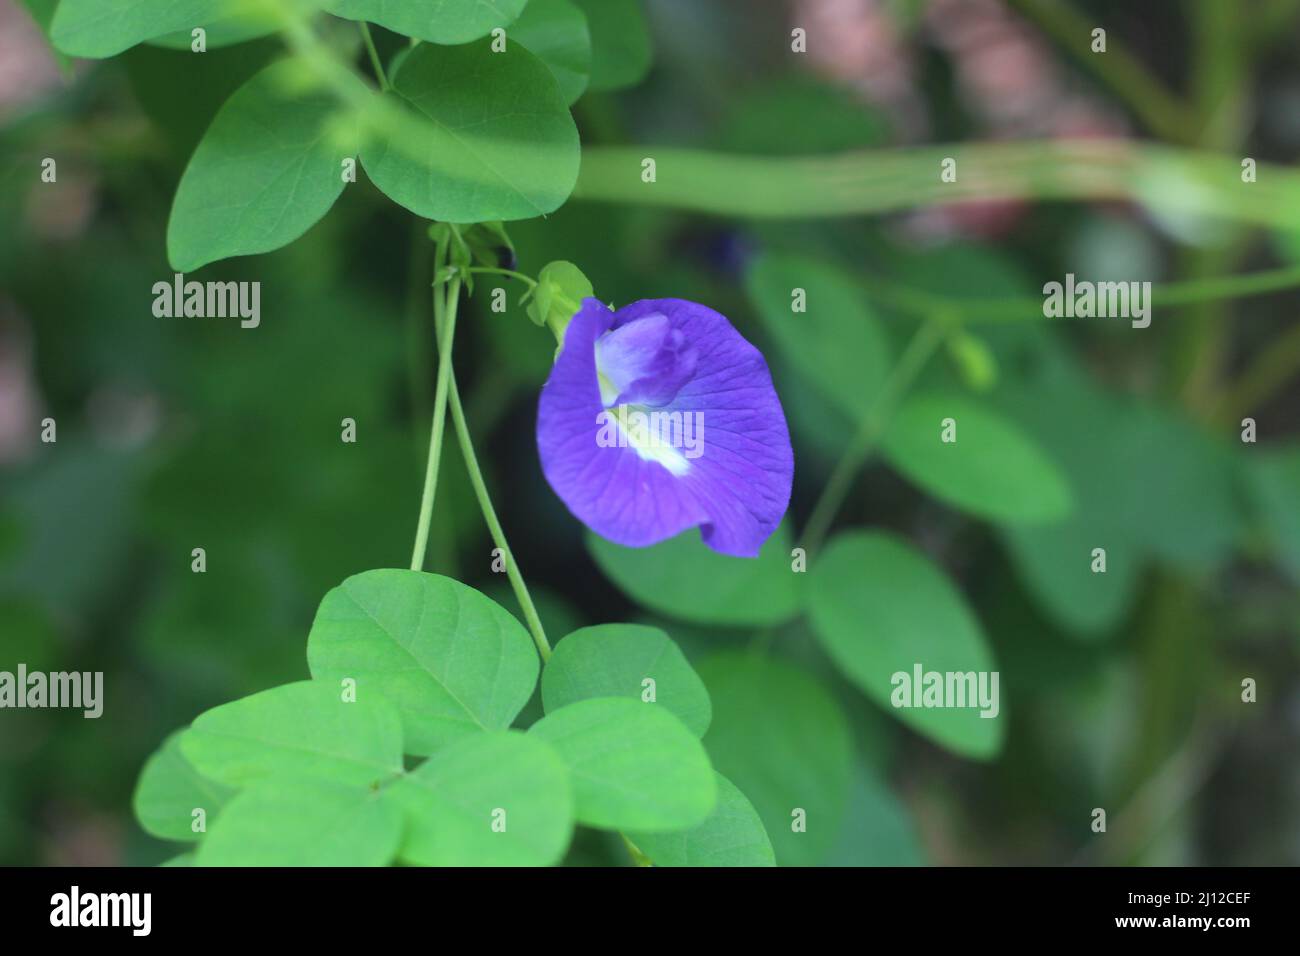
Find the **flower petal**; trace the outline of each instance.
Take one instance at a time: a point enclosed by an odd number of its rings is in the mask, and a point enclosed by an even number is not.
[[[679,299],[642,300],[613,313],[596,299],[587,299],[566,330],[564,346],[540,397],[537,433],[540,457],[547,480],[574,515],[605,538],[627,546],[647,546],[699,525],[705,544],[726,555],[753,556],[779,523],[788,505],[793,471],[793,458],[786,421],[763,357],[719,312]],[[597,342],[609,332],[629,328],[627,339],[613,338],[623,370],[635,369],[637,391],[653,398],[675,390],[672,400],[647,412],[671,430],[676,447],[647,449],[634,442],[602,442],[602,430],[610,424],[597,373]],[[633,324],[661,314],[670,324],[663,341],[681,360],[668,362],[657,349],[654,362],[636,364],[637,344],[643,357],[662,331],[658,322]],[[681,381],[683,367],[690,375]]]

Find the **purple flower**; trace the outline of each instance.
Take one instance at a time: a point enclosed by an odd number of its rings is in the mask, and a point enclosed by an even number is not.
[[[785,417],[763,356],[719,312],[681,299],[640,300],[613,313],[595,298],[587,298],[566,328],[562,348],[540,398],[537,435],[543,472],[554,490],[577,518],[606,539],[628,546],[649,546],[698,525],[705,543],[720,553],[753,558],[784,516],[791,492],[793,456]]]

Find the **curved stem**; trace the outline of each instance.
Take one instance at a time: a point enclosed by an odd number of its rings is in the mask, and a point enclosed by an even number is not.
[[[1300,370],[1300,322],[1265,346],[1221,401],[1218,416],[1225,423],[1236,421],[1242,416],[1259,409]]]
[[[536,287],[538,284],[536,280],[528,276],[513,270],[495,267],[475,266],[463,270],[472,273],[494,274],[501,275],[517,279],[526,283],[531,287]]]
[[[373,68],[382,90],[388,91],[391,87],[371,35],[368,23],[359,20],[358,25]]]
[[[500,551],[511,586],[524,614],[525,622],[543,663],[549,660],[551,648],[535,606],[509,545],[495,510],[474,449],[458,387],[448,362],[447,393],[454,428],[471,485],[493,542]],[[454,322],[461,281],[454,276],[450,281],[445,308],[438,287],[434,291],[435,332],[440,352],[440,364],[448,361],[451,352],[450,336],[454,331]],[[445,250],[440,248],[436,262],[440,264]],[[440,372],[439,387],[445,381]]]
[[[451,381],[451,356],[460,286],[460,279],[453,276],[449,292],[447,313],[440,324],[445,325],[445,334],[439,334],[439,367],[434,402],[431,436],[420,511],[410,567],[417,572],[423,569],[434,502],[444,429],[449,388]],[[445,247],[439,245],[434,262],[440,265],[445,255]],[[439,298],[435,289],[435,299]]]
[[[474,450],[458,390],[453,379],[450,391],[451,416],[470,482],[494,543],[501,553],[512,589],[523,611],[526,623],[543,663],[549,660],[551,649],[538,614],[496,514]]]
[[[948,334],[949,324],[946,318],[932,317],[916,331],[871,408],[864,417],[857,433],[838,461],[819,498],[804,530],[802,545],[809,552],[819,549],[860,468],[870,455],[881,435],[894,406],[914,380],[930,357]]]
[[[1134,56],[1118,45],[1114,37],[1107,36],[1107,49],[1103,54],[1092,51],[1092,29],[1097,25],[1062,0],[1011,0],[1013,6],[1036,21],[1047,33],[1064,46],[1081,65],[1091,70],[1096,77],[1127,103],[1152,132],[1169,140],[1187,142],[1194,141],[1199,127],[1197,116],[1186,102],[1175,95]]]

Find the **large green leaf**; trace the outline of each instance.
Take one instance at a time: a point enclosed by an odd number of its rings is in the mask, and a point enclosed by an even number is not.
[[[236,91],[222,107],[196,149],[177,188],[167,233],[168,256],[173,268],[184,273],[221,258],[267,252],[294,241],[326,214],[345,187],[343,160],[355,154],[357,146],[341,121],[332,94],[304,83],[296,62],[283,60],[264,69]]]
[[[1057,465],[1009,419],[966,396],[922,394],[905,401],[894,416],[884,441],[885,452],[891,464],[929,492],[955,506],[976,515],[1008,523],[1046,523],[1068,516],[1074,504],[1069,484]],[[955,441],[943,442],[944,421],[950,418],[955,424]]]
[[[507,728],[532,695],[538,676],[538,658],[526,631],[514,616],[481,593],[448,577],[407,570],[383,569],[357,574],[325,594],[308,637],[308,662],[314,677],[323,680],[356,679],[359,695],[382,695],[401,710],[407,753],[424,754],[462,736]]]
[[[271,778],[312,779],[368,787],[403,771],[400,717],[391,705],[377,694],[361,689],[351,701],[337,682],[303,681],[267,690],[204,712],[180,738],[181,752],[202,776],[236,787]]]
[[[590,553],[605,574],[630,597],[648,608],[681,620],[717,625],[758,626],[778,624],[796,615],[799,607],[799,575],[792,570],[791,549],[788,529],[783,525],[765,542],[756,560],[722,555],[704,545],[697,530],[691,529],[672,539],[647,548],[626,548],[589,533],[586,540]]]
[[[891,345],[856,282],[835,267],[807,257],[769,254],[760,258],[749,271],[746,283],[749,296],[785,357],[809,384],[856,422],[876,403],[891,366]],[[804,312],[793,311],[795,291],[802,290]]]
[[[1077,507],[1060,521],[1034,525],[1008,524],[1001,531],[1020,578],[1045,611],[1072,634],[1091,639],[1109,632],[1121,619],[1135,598],[1145,549],[1139,546],[1133,531],[1131,502],[1150,498],[1132,479],[1128,467],[1119,467],[1115,439],[1118,423],[1126,418],[1123,407],[1058,358],[1030,381],[1005,388],[1000,407],[1019,422],[1070,475]],[[1106,554],[1106,572],[1094,572],[1094,549],[1103,548]]]
[[[992,683],[996,665],[979,624],[959,592],[929,560],[903,541],[885,533],[850,532],[837,536],[811,567],[807,607],[815,633],[843,673],[871,699],[947,749],[966,756],[986,759],[999,751],[1004,735],[1005,719],[1000,697],[1001,687]],[[916,667],[927,673],[970,675],[977,685],[961,684],[962,700],[940,698],[941,707],[911,706],[920,688],[913,688]],[[976,687],[982,686],[990,692],[990,706],[981,708]]]
[[[574,0],[586,16],[591,34],[592,50],[590,88],[594,90],[610,90],[634,85],[642,80],[650,68],[652,57],[652,46],[647,23],[640,0]]]
[[[328,12],[347,19],[373,22],[402,35],[447,45],[463,44],[484,36],[494,29],[507,27],[518,17],[528,0],[329,0],[323,5]]]
[[[853,758],[851,735],[841,708],[821,684],[788,664],[753,653],[729,652],[710,656],[698,666],[713,701],[714,717],[705,743],[718,771],[736,784],[757,810],[773,845],[778,863],[784,866],[816,865],[824,861],[842,830],[846,816]],[[801,820],[807,825],[802,833],[795,830]]]
[[[592,45],[585,15],[571,0],[529,0],[528,5],[509,31],[509,38],[522,44],[543,61],[554,76],[565,101],[571,104],[579,98],[587,87],[591,67]]]
[[[656,866],[677,867],[722,867],[775,866],[775,858],[771,843],[758,813],[737,787],[720,774],[715,774],[718,788],[718,802],[712,814],[700,825],[691,829],[672,833],[633,833],[628,836]]]
[[[669,711],[623,697],[582,700],[550,713],[528,730],[554,747],[569,768],[573,780],[576,815],[579,822],[602,828],[655,832],[685,829],[701,824],[716,806],[717,788],[708,758],[698,739]]]
[[[51,26],[51,40],[59,50],[71,56],[95,58],[110,57],[146,40],[218,21],[231,15],[236,5],[235,0],[61,0]]]
[[[407,824],[400,855],[405,862],[435,866],[545,866],[557,863],[564,853],[573,829],[574,803],[568,769],[554,750],[539,738],[512,731],[467,737],[447,746],[391,788],[391,797],[405,809]]]
[[[220,814],[197,851],[196,864],[202,866],[302,866],[327,867],[382,866],[392,861],[402,834],[402,814],[382,793],[318,780],[300,780],[287,784],[272,779],[239,793]]]
[[[627,697],[644,702],[653,689],[653,701],[673,713],[698,737],[704,736],[711,718],[711,707],[707,690],[678,647],[664,632],[654,627],[632,624],[605,624],[576,630],[558,643],[542,674],[542,699],[548,714],[577,701],[600,697]]]
[[[181,752],[179,745],[180,731],[169,736],[145,764],[134,794],[133,803],[135,814],[144,830],[155,836],[166,840],[191,841],[202,839],[202,832],[194,832],[194,810],[203,810],[204,827],[215,818],[234,792],[231,788],[207,779],[198,773]]]
[[[509,44],[504,53],[493,53],[485,42],[453,47],[418,46],[405,59],[393,80],[394,92],[384,95],[390,105],[402,104],[387,127],[368,139],[362,149],[363,163],[372,180],[390,198],[422,217],[454,222],[527,219],[554,211],[568,198],[576,180],[579,161],[579,136],[556,81],[544,63],[520,44]]]

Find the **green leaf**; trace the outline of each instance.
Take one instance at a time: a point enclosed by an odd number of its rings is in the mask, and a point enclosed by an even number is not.
[[[378,792],[316,780],[299,780],[287,785],[280,781],[269,781],[239,793],[221,813],[198,848],[196,862],[199,866],[300,866],[328,867],[383,866],[392,860],[401,838],[402,818],[399,809]]]
[[[799,580],[791,567],[789,530],[783,525],[765,542],[756,560],[722,555],[705,546],[694,528],[672,539],[647,548],[626,548],[589,533],[586,539],[589,552],[606,576],[631,598],[646,607],[674,618],[699,623],[732,626],[760,626],[780,624],[794,616],[799,610]]]
[[[52,43],[63,53],[77,57],[104,58],[112,56],[146,40],[209,23],[230,16],[234,6],[231,0],[61,0],[51,26]]]
[[[712,814],[700,825],[691,829],[674,833],[630,834],[629,838],[656,866],[675,867],[775,867],[774,851],[757,811],[736,786],[720,774],[715,774],[718,790],[718,802]]]
[[[639,0],[574,0],[586,16],[591,36],[592,56],[589,88],[593,90],[611,90],[634,85],[642,80],[650,68],[652,57],[652,46],[646,19]]]
[[[1141,479],[1130,482],[1131,500],[1127,517],[1132,534],[1147,552],[1176,567],[1202,572],[1218,567],[1230,557],[1241,529],[1241,515],[1235,482],[1235,461],[1231,446],[1211,436],[1180,415],[1156,406],[1133,404],[1124,410],[1110,462]]]
[[[240,87],[221,108],[194,153],[177,188],[168,226],[168,255],[173,268],[184,273],[221,258],[267,252],[293,242],[324,216],[344,189],[342,160],[355,154],[355,144],[341,124],[333,95],[304,84],[299,63],[283,60],[266,68]]]
[[[263,691],[202,713],[179,739],[183,754],[201,775],[238,788],[268,778],[310,778],[367,787],[403,770],[400,718],[390,703],[360,687],[354,701],[347,701],[338,683],[305,680]]]
[[[528,730],[554,747],[572,773],[577,821],[600,828],[656,832],[691,828],[705,821],[716,805],[717,789],[710,763],[702,745],[680,721],[668,711],[622,697],[583,700],[550,713]]]
[[[542,674],[542,700],[548,714],[580,700],[602,697],[627,697],[644,702],[647,691],[644,681],[653,680],[654,702],[676,715],[698,738],[704,735],[711,719],[711,706],[706,689],[677,646],[664,632],[654,627],[632,624],[605,624],[577,630],[558,642]]]
[[[714,718],[704,742],[719,772],[735,783],[754,805],[771,839],[779,865],[806,866],[821,864],[835,844],[846,818],[853,756],[852,738],[841,708],[821,684],[791,665],[752,653],[730,652],[708,657],[698,668],[713,700]],[[807,830],[797,833],[792,827],[795,811],[804,810]]]
[[[587,87],[592,62],[592,45],[585,14],[570,0],[529,0],[528,5],[509,31],[510,39],[522,44],[544,62],[555,78],[566,103],[571,104],[579,98]]]
[[[528,634],[513,615],[478,591],[447,577],[408,570],[371,570],[351,577],[325,595],[309,633],[307,656],[312,675],[319,680],[356,679],[359,696],[382,695],[401,711],[407,754],[426,754],[462,736],[507,728],[534,692],[538,674],[538,659]]]
[[[483,37],[494,29],[507,27],[518,17],[528,0],[331,0],[323,5],[327,12],[346,19],[376,23],[398,34],[429,41],[436,44],[458,45]]]
[[[856,422],[862,419],[877,400],[892,365],[891,344],[855,281],[838,268],[807,257],[768,254],[760,258],[749,271],[746,282],[748,294],[782,353],[804,380]],[[796,293],[805,311],[794,311]]]
[[[193,46],[193,28],[199,26],[205,28],[205,49],[212,50],[276,33],[277,28],[274,24],[256,16],[246,17],[235,17],[192,26],[172,34],[157,37],[148,41],[152,45],[174,50],[191,51]]]
[[[549,866],[559,861],[568,845],[573,827],[574,807],[569,772],[559,755],[541,739],[513,731],[468,737],[448,745],[392,787],[389,796],[406,810],[406,832],[400,854],[403,861],[428,866]]]
[[[1296,581],[1300,583],[1300,447],[1293,446],[1283,449],[1269,449],[1250,462],[1247,469],[1247,485],[1257,513],[1280,562]]]
[[[1014,417],[1071,476],[1077,507],[1061,521],[1032,525],[1011,524],[1000,529],[1010,556],[1027,590],[1050,616],[1072,635],[1094,639],[1110,631],[1125,616],[1137,592],[1145,549],[1137,544],[1131,516],[1135,507],[1150,507],[1150,495],[1132,481],[1128,467],[1118,467],[1116,424],[1129,418],[1123,407],[1056,355],[1029,384],[1005,390],[1001,408]],[[1106,573],[1093,573],[1093,549],[1106,549]]]
[[[915,292],[919,291],[931,298],[936,306],[969,304],[986,309],[993,302],[1032,306],[1027,314],[1012,307],[1004,314],[1008,320],[1023,319],[1040,323],[1044,321],[1040,292],[1027,278],[1015,260],[991,246],[968,241],[953,241],[920,251],[911,246],[898,249],[884,265],[888,276]],[[867,295],[873,294],[872,285],[867,286]]]
[[[135,815],[146,832],[162,839],[181,841],[199,840],[201,835],[193,830],[195,809],[203,809],[205,821],[213,821],[234,792],[231,788],[204,778],[198,773],[181,752],[179,741],[182,731],[169,736],[145,764],[135,791],[133,801]]]
[[[891,138],[890,125],[883,110],[865,103],[845,85],[804,72],[792,71],[754,82],[729,93],[726,114],[717,130],[716,145],[723,152],[770,155],[818,155],[887,144]]]
[[[847,816],[834,850],[827,862],[830,866],[878,867],[917,866],[925,863],[925,854],[906,809],[875,773],[860,765],[855,769],[850,795],[853,812]]]
[[[993,692],[992,717],[984,717],[974,689],[961,707],[894,706],[896,694],[911,704],[911,692],[905,695],[894,675],[903,674],[911,688],[916,667],[929,672],[982,675],[995,672],[995,662],[979,624],[959,592],[927,558],[903,541],[885,533],[850,532],[837,536],[811,567],[808,594],[809,613],[814,632],[842,672],[873,701],[940,745],[961,755],[985,760],[1000,751],[1006,722],[999,711],[1001,697],[988,676],[986,687]]]
[[[554,77],[541,61],[520,44],[509,44],[505,53],[492,53],[485,42],[453,47],[418,46],[406,57],[393,80],[394,92],[385,95],[388,102],[403,105],[401,117],[408,120],[367,140],[362,150],[363,163],[374,184],[393,200],[420,216],[451,222],[524,219],[552,212],[568,198],[576,180],[579,161],[579,135]]]
[[[1068,516],[1074,504],[1068,482],[1055,463],[1013,423],[991,409],[962,395],[919,395],[905,401],[898,410],[883,442],[889,463],[934,496],[975,515],[1008,523],[1046,523]],[[947,419],[955,422],[955,442],[942,441]]]

